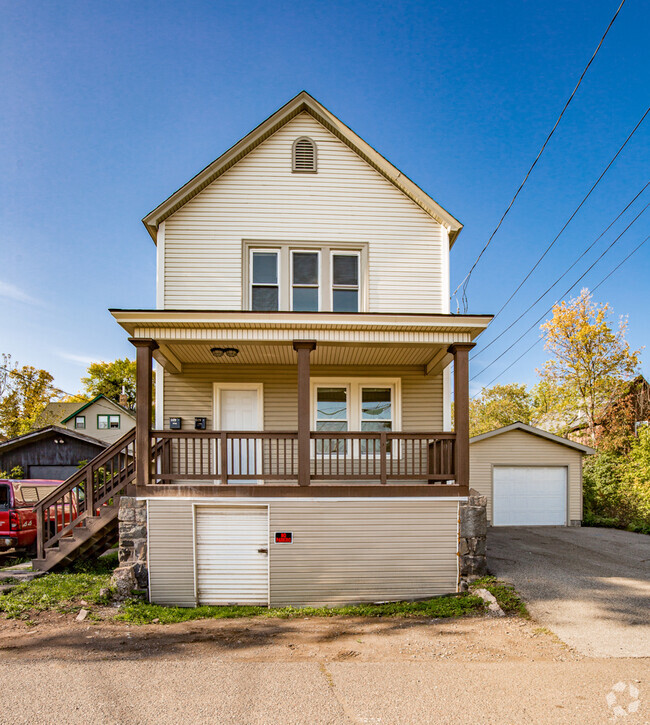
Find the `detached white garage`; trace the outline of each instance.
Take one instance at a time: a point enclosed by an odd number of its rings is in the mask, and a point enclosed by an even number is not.
[[[596,453],[593,449],[522,423],[517,423],[470,438],[470,485],[488,498],[488,520],[495,526],[553,526],[580,525],[582,518],[582,455]]]

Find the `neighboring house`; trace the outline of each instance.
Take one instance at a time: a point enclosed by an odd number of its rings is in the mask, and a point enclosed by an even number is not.
[[[109,444],[113,443],[135,427],[135,413],[116,403],[105,395],[101,394],[91,400],[83,403],[52,402],[48,404],[36,422],[35,427],[42,427],[48,425],[60,425],[70,430],[74,430]]]
[[[488,519],[494,526],[509,525],[580,525],[582,520],[582,459],[585,454],[595,454],[594,449],[520,422],[513,424],[470,438],[471,486],[488,498]]]
[[[133,546],[139,568],[148,567],[150,595],[154,602],[181,605],[240,603],[295,605],[427,597],[459,588],[458,517],[469,491],[468,353],[491,316],[449,314],[449,253],[463,225],[306,92],[299,94],[145,217],[143,221],[157,248],[157,306],[148,310],[111,310],[137,351],[137,429],[119,445],[136,445],[135,473],[121,467],[120,486],[135,477],[135,525],[123,522],[123,547]],[[155,427],[151,425],[151,356],[157,361]],[[118,445],[97,460],[114,466]],[[455,431],[451,431],[451,387],[455,398]],[[97,489],[96,502],[114,494]]]
[[[607,409],[596,425],[594,431],[596,448],[599,448],[603,437],[607,437],[609,445],[615,448],[624,447],[631,436],[636,435],[640,426],[650,425],[650,384],[641,374],[625,385],[621,394]],[[572,426],[567,435],[570,439],[586,444],[591,444],[592,440],[589,428],[583,416],[575,416],[583,419]]]
[[[52,425],[0,443],[0,470],[9,473],[14,467],[19,466],[23,469],[25,478],[40,479],[64,480],[79,470],[79,463],[90,461],[106,448],[105,443],[75,431]]]

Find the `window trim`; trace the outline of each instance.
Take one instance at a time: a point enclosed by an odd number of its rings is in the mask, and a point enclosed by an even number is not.
[[[75,416],[74,423],[74,429],[77,430],[85,430],[86,428],[86,416],[84,415],[78,415],[80,416]],[[78,425],[78,424],[81,420],[82,424],[83,425]]]
[[[317,291],[318,308],[316,311],[323,311],[322,288],[323,290],[322,280],[323,274],[321,249],[289,248],[289,303],[290,311],[294,311],[293,306],[293,297],[294,287],[309,289],[316,287]],[[293,260],[296,253],[316,254],[318,262],[318,278],[317,285],[294,284],[294,267]]]
[[[291,155],[292,173],[307,174],[314,174],[318,173],[318,148],[316,142],[310,137],[304,135],[295,139],[292,144]],[[312,169],[300,169],[296,168],[296,146],[301,140],[306,140],[311,143],[313,150],[314,165]]]
[[[282,270],[281,249],[277,247],[250,247],[249,252],[248,287],[248,309],[252,310],[253,287],[256,286],[253,280],[253,258],[255,252],[268,253],[276,253],[276,263],[278,298],[278,312],[282,307],[282,302],[281,298],[282,292]],[[262,285],[258,284],[257,286],[273,286],[271,285]]]
[[[359,255],[359,268],[358,313],[368,312],[369,266],[368,241],[362,241],[325,241],[242,239],[242,309],[252,311],[252,254],[256,251],[273,251],[278,252],[279,312],[292,312],[291,251],[320,252],[319,283],[319,311],[332,312],[332,273],[331,266],[332,254],[343,253],[355,253]]]
[[[117,430],[121,429],[121,414],[97,414],[97,430]],[[107,428],[100,428],[99,421],[100,417],[107,417]],[[110,425],[110,418],[117,418],[118,425],[115,428]]]
[[[349,431],[358,433],[361,429],[361,388],[392,388],[392,419],[393,425],[392,432],[400,432],[402,428],[402,403],[401,378],[345,377],[328,377],[322,378],[316,377],[310,379],[310,418],[312,430],[316,431],[316,389],[324,387],[348,387],[349,398],[348,403],[348,419]]]

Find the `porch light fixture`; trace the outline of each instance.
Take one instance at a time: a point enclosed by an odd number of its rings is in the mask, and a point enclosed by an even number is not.
[[[224,348],[218,347],[213,347],[210,351],[214,357],[220,358],[225,355],[229,357],[236,357],[239,353],[239,349],[231,347]]]

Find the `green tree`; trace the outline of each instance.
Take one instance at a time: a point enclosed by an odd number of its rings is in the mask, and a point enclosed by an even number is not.
[[[29,366],[23,366],[10,369],[6,377],[5,388],[0,405],[0,430],[6,437],[11,438],[27,433],[33,428],[34,422],[53,397],[52,383],[54,379],[49,372]]]
[[[578,298],[554,306],[552,317],[541,326],[545,339],[545,348],[553,355],[539,374],[546,389],[555,391],[558,416],[562,417],[570,409],[575,410],[585,421],[591,440],[595,443],[595,428],[599,418],[607,408],[620,394],[625,384],[634,374],[638,366],[639,350],[633,352],[625,339],[627,323],[622,317],[616,329],[610,322],[611,310],[609,304],[599,305],[592,301],[592,295],[584,288]]]
[[[511,383],[503,385],[496,385],[491,388],[483,388],[480,394],[477,398],[470,401],[470,435],[474,436],[518,421],[528,424],[532,421],[533,413],[532,399],[525,385]]]
[[[134,409],[136,400],[136,363],[126,358],[108,362],[102,362],[92,363],[87,370],[87,376],[81,379],[85,391],[91,398],[101,394],[105,395],[112,400],[119,403],[123,387],[127,398],[127,407]]]
[[[640,519],[650,527],[650,426],[641,426],[638,430],[638,436],[635,440],[622,466],[623,475],[626,482],[626,493],[629,501]]]

